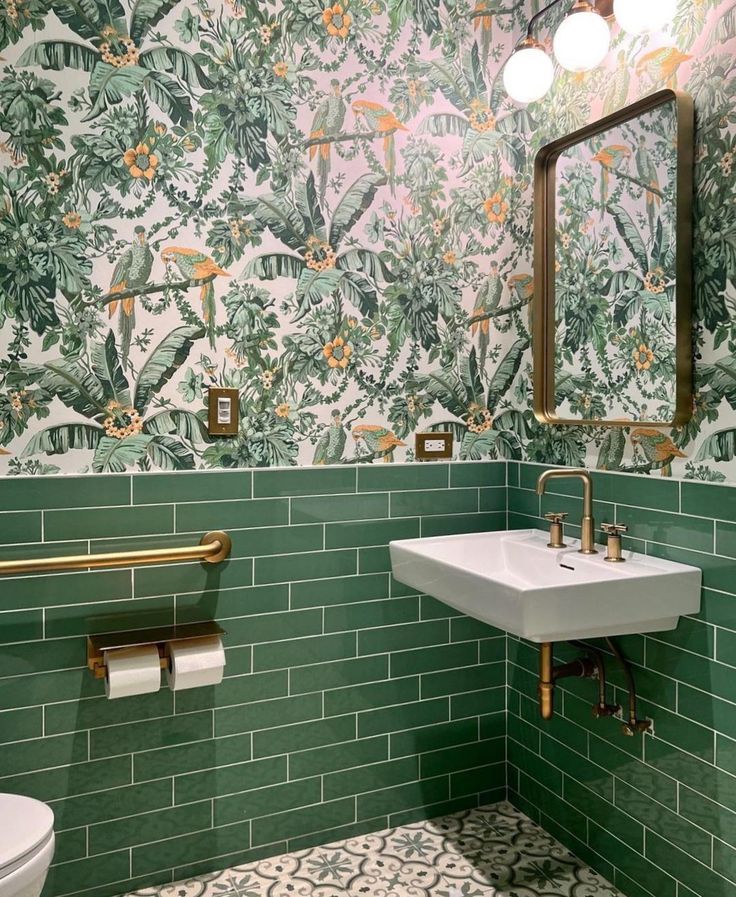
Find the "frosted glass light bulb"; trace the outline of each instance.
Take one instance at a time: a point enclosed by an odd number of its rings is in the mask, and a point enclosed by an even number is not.
[[[614,0],[613,8],[615,17],[619,25],[625,32],[636,35],[659,31],[673,20],[677,9],[677,0]]]
[[[503,83],[507,93],[514,100],[520,103],[529,103],[541,99],[549,90],[552,84],[554,73],[554,67],[551,59],[541,47],[535,44],[523,45],[513,53],[504,66],[503,75]]]
[[[610,29],[604,18],[585,2],[579,2],[559,25],[553,39],[554,53],[560,65],[569,71],[576,72],[588,71],[599,65],[608,53],[610,42]]]

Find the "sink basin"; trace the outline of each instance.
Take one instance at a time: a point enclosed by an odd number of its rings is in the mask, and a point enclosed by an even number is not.
[[[548,534],[538,530],[514,530],[394,541],[390,545],[393,575],[401,582],[434,597],[471,616],[529,640],[543,642],[668,630],[676,628],[680,615],[696,613],[700,606],[701,569],[632,552],[625,552],[626,563],[604,562],[605,547],[595,555],[578,554],[579,542],[570,538],[565,549],[547,548]]]

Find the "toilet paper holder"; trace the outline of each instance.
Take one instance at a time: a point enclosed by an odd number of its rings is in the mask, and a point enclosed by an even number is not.
[[[216,622],[208,621],[197,623],[173,625],[148,629],[91,635],[87,637],[87,666],[97,679],[104,679],[106,670],[104,652],[125,648],[139,647],[147,645],[156,645],[159,654],[161,669],[167,668],[169,661],[168,645],[172,642],[223,635],[225,631]]]

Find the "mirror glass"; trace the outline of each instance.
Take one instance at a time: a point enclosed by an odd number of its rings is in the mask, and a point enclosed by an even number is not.
[[[678,174],[680,170],[677,96],[671,91],[669,99],[630,117],[612,115],[602,129],[586,128],[579,139],[562,141],[547,166],[548,228],[544,266],[548,281],[543,288],[547,326],[547,416],[557,421],[672,424],[682,413],[682,364],[678,351],[685,322],[678,319],[686,286],[677,282],[688,247],[678,242]]]

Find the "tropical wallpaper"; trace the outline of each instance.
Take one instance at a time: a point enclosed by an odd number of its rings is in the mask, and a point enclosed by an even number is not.
[[[0,438],[2,473],[16,474],[402,461],[412,457],[414,431],[452,428],[461,458],[516,458],[736,481],[736,208],[733,199],[736,110],[735,0],[682,0],[675,24],[664,33],[633,39],[615,29],[612,51],[602,68],[583,76],[560,73],[550,96],[523,109],[510,102],[501,88],[501,65],[537,6],[517,0],[4,0],[0,9]],[[697,379],[693,420],[681,430],[551,427],[538,424],[531,411],[532,164],[539,146],[660,87],[677,85],[694,95],[698,114],[695,331]],[[240,421],[237,437],[209,438],[204,425],[210,385],[239,389]],[[581,322],[581,346],[600,323],[594,314]]]
[[[570,147],[558,156],[555,174],[555,377],[556,415],[567,419],[672,421],[675,415],[676,385],[676,278],[677,146],[677,107],[671,98],[664,104]]]

